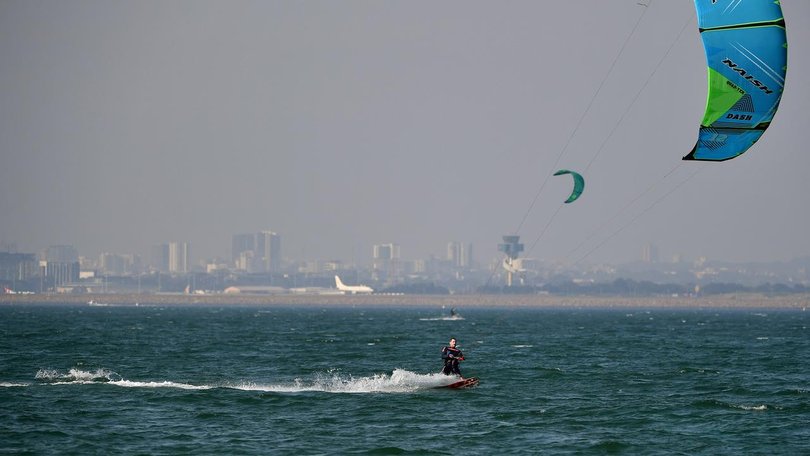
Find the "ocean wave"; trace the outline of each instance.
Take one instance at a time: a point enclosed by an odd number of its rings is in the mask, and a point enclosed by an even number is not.
[[[558,367],[552,367],[536,366],[531,369],[536,372],[543,378],[555,378],[564,375],[564,371]]]
[[[763,411],[770,410],[768,406],[763,404],[757,405],[730,404],[731,408],[734,408],[749,411]]]
[[[0,382],[0,388],[4,388],[25,387],[30,385],[26,383],[5,382]]]
[[[704,368],[692,367],[686,366],[679,369],[679,374],[688,374],[692,373],[705,374],[720,374],[720,371],[716,370],[717,369]]]
[[[732,403],[720,400],[702,400],[694,403],[693,405],[703,408],[717,408],[733,410],[754,411],[781,410],[781,407],[775,406],[771,406],[764,404],[757,404],[753,405]]]

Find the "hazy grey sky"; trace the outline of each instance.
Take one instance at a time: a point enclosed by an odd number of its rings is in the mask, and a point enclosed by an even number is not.
[[[657,244],[662,254],[734,260],[786,259],[810,254],[810,154],[807,147],[810,59],[810,1],[783,0],[790,44],[787,83],[780,111],[763,139],[744,156],[725,163],[678,163],[695,143],[706,97],[705,63],[692,0],[654,0],[598,97],[593,96],[644,8],[635,0],[417,1],[1,1],[0,12],[0,242],[15,243],[21,251],[36,251],[50,244],[73,244],[87,257],[103,252],[145,253],[149,245],[176,240],[191,241],[194,257],[229,255],[231,234],[271,229],[281,234],[285,256],[366,261],[374,243],[399,242],[404,259],[443,253],[447,240],[473,241],[479,261],[495,257],[500,235],[514,232],[591,100],[593,105],[556,167],[585,171],[586,189],[580,201],[562,208],[529,256],[576,260],[621,226],[630,224],[588,257],[592,261],[637,259],[645,242]],[[529,248],[570,190],[570,178],[551,178],[519,233]],[[700,172],[642,216],[637,215],[696,171]],[[651,191],[601,229],[619,210],[656,183]],[[596,232],[580,250],[571,251]],[[649,78],[671,45],[672,50]]]

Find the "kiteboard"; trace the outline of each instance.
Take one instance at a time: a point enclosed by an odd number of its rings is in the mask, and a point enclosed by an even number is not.
[[[479,379],[476,377],[472,377],[470,378],[462,379],[453,383],[446,385],[441,386],[438,388],[449,388],[454,389],[471,388],[477,386],[479,383]]]

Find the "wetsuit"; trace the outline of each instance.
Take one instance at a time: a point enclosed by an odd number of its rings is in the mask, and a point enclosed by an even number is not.
[[[462,377],[459,367],[459,361],[464,359],[462,352],[458,348],[444,347],[442,350],[442,358],[444,362],[444,366],[442,370],[442,374],[448,375],[455,374]]]

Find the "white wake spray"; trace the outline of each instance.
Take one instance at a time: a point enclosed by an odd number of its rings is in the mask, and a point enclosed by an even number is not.
[[[214,388],[214,386],[204,386],[187,384],[169,381],[151,381],[147,382],[126,380],[114,371],[108,369],[100,368],[93,371],[87,371],[76,368],[71,368],[67,372],[63,372],[53,369],[39,369],[34,378],[42,383],[64,385],[99,384],[106,384],[123,387],[136,388],[167,388],[190,389],[207,389]]]
[[[202,390],[222,388],[250,391],[285,393],[318,392],[333,393],[405,393],[445,386],[458,380],[456,377],[435,373],[421,374],[402,369],[396,369],[390,374],[376,374],[369,376],[357,377],[333,371],[316,374],[309,378],[297,378],[291,381],[275,383],[265,383],[247,382],[199,385],[170,381],[135,381],[125,379],[112,370],[100,368],[93,371],[71,368],[66,372],[53,369],[41,369],[34,375],[39,384],[52,385],[74,385],[101,384],[129,388],[168,388],[190,390]],[[15,383],[13,386],[30,386]]]
[[[286,393],[311,392],[342,393],[402,393],[411,392],[444,386],[454,382],[458,378],[437,374],[420,374],[401,369],[396,369],[390,374],[377,374],[365,377],[357,377],[341,374],[334,371],[316,375],[311,379],[296,379],[292,382],[273,384],[244,384],[231,386],[231,388],[244,390]]]

